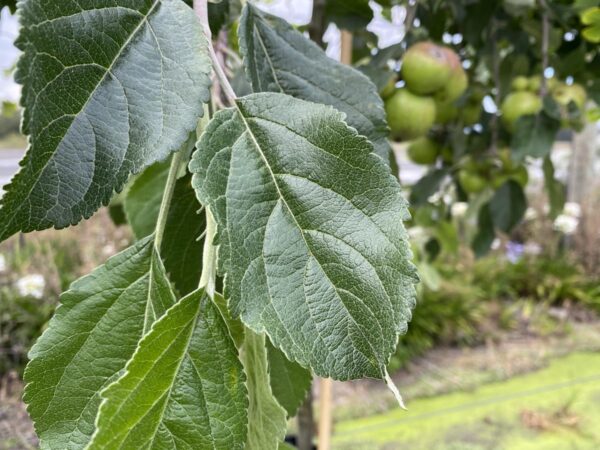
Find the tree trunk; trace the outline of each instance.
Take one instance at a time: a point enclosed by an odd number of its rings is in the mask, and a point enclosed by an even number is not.
[[[298,431],[297,442],[297,446],[299,450],[312,450],[313,448],[314,425],[313,410],[313,403],[312,390],[309,388],[305,401],[300,407],[297,414]]]

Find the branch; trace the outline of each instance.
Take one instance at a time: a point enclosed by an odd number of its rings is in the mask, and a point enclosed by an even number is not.
[[[545,0],[539,0],[540,5],[542,9],[542,36],[541,40],[542,66],[542,74],[540,90],[540,96],[543,97],[547,94],[547,84],[545,76],[545,71],[548,66],[549,39],[550,29],[550,23],[549,19],[548,6]]]
[[[234,104],[236,97],[236,95],[220,64],[212,43],[212,37],[208,19],[208,7],[207,0],[194,0],[193,5],[194,10],[203,28],[206,37],[208,41],[208,47],[210,56],[215,73],[223,91],[230,103]]]
[[[497,25],[494,18],[491,23],[490,32],[492,59],[492,70],[495,92],[494,100],[498,109],[500,108],[500,103],[502,98],[500,74],[500,58],[499,60],[496,44]],[[496,153],[498,148],[499,135],[498,124],[498,111],[492,117],[490,124],[491,133],[492,137],[491,148],[492,153]]]
[[[325,46],[323,41],[323,37],[326,25],[326,17],[325,12],[326,0],[313,0],[313,9],[311,21],[308,27],[309,37],[322,48],[326,47]]]

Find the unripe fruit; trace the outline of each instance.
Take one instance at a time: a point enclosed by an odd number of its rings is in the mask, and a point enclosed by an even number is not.
[[[459,183],[463,190],[468,194],[473,193],[477,193],[483,191],[487,186],[487,181],[482,177],[476,173],[464,169],[459,171],[458,177]]]
[[[462,66],[459,56],[451,49],[443,46],[442,49],[445,54],[451,69],[449,81],[435,94],[437,100],[444,102],[452,102],[458,99],[466,90],[468,86],[468,77]]]
[[[421,137],[412,142],[408,148],[407,151],[409,158],[414,162],[418,164],[429,165],[435,163],[440,152],[439,145],[434,141],[426,137]]]
[[[476,124],[479,120],[481,116],[482,109],[482,105],[477,103],[468,102],[460,111],[460,115],[464,126],[470,126]]]
[[[587,94],[584,88],[580,84],[576,83],[571,85],[562,84],[556,87],[552,92],[553,96],[557,103],[566,106],[572,101],[576,104],[579,109],[583,109],[585,105],[587,98]]]
[[[403,59],[401,72],[408,89],[417,94],[425,95],[434,93],[440,89],[449,81],[451,74],[451,67],[444,49],[430,42],[420,42],[410,47],[405,54]]]
[[[391,97],[386,100],[385,107],[388,123],[393,135],[398,138],[405,140],[409,140],[424,136],[434,123],[436,112],[435,101],[430,97],[419,96],[412,93],[407,89],[401,88],[396,91]]]
[[[542,109],[542,102],[540,98],[532,92],[526,91],[518,91],[509,94],[504,100],[501,106],[501,110],[502,114],[501,118],[503,123],[509,131],[513,131],[517,120],[521,116],[537,114]]]
[[[512,90],[519,91],[527,90],[529,86],[529,81],[527,77],[523,76],[516,76],[512,81],[511,86]]]

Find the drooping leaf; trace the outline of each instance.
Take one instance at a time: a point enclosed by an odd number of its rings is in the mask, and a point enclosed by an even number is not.
[[[548,194],[550,210],[550,218],[555,219],[563,210],[566,199],[566,188],[564,184],[555,178],[555,172],[553,163],[549,155],[544,158],[543,167],[544,179],[546,190]]]
[[[312,377],[310,372],[298,364],[289,360],[283,353],[267,341],[267,348],[271,388],[273,393],[279,404],[285,408],[289,417],[293,417],[305,399],[312,382]]]
[[[306,38],[283,20],[260,11],[248,2],[242,15],[239,31],[240,48],[244,58],[244,64],[254,92],[265,92],[269,91],[285,93],[301,99],[330,105],[345,113],[348,124],[356,129],[373,143],[375,152],[388,162],[391,149],[387,140],[388,130],[382,101],[373,83],[364,75],[355,69],[331,59],[314,43]]]
[[[471,245],[476,257],[481,257],[488,253],[492,245],[495,238],[495,231],[490,209],[490,204],[487,203],[481,207],[478,214],[478,227],[477,232],[473,240]]]
[[[159,212],[161,202],[169,171],[170,162],[168,160],[162,162],[156,163],[144,170],[134,181],[126,193],[124,203],[124,207],[128,222],[136,238],[140,239],[154,232],[155,227]]]
[[[277,450],[279,445],[285,439],[286,423],[286,412],[274,397],[270,387],[267,354],[264,334],[257,334],[246,328],[242,354],[242,358],[247,378],[247,386],[249,399],[248,416],[248,430],[246,450]]]
[[[191,184],[191,175],[188,174],[177,180],[167,218],[161,250],[166,270],[175,287],[180,294],[185,295],[193,291],[198,284],[202,268],[202,256],[204,239],[200,239],[206,227],[205,214],[200,212],[201,208]]]
[[[410,200],[411,205],[419,206],[428,202],[429,197],[435,193],[448,174],[447,169],[434,169],[425,175],[416,183],[411,187]]]
[[[332,21],[340,28],[348,30],[355,30],[365,28],[373,18],[373,11],[369,5],[369,0],[326,0],[325,7],[325,11],[328,21]]]
[[[92,215],[102,205],[106,205],[114,192],[122,188],[129,175],[165,158],[185,141],[202,114],[202,104],[209,97],[210,71],[206,39],[193,11],[180,0],[149,0],[98,2],[50,2],[42,0],[24,0],[19,3],[22,29],[17,44],[24,52],[18,64],[16,78],[23,86],[21,103],[24,107],[22,129],[29,137],[29,148],[20,171],[6,188],[1,203],[0,241],[17,232],[66,227]]]
[[[389,356],[393,353],[398,334],[405,331],[414,303],[414,284],[417,280],[403,223],[409,216],[400,187],[383,161],[372,153],[372,145],[343,122],[342,114],[329,107],[303,101],[283,94],[263,93],[238,99],[235,108],[218,111],[200,140],[189,169],[194,173],[193,185],[201,202],[210,207],[218,225],[220,271],[227,274],[226,291],[232,313],[256,332],[266,331],[274,344],[292,360],[322,376],[345,379],[368,376],[381,378]]]
[[[243,449],[246,440],[248,400],[245,385],[245,376],[234,345],[221,315],[208,296],[200,289],[182,299],[154,324],[150,332],[145,335],[133,357],[127,365],[125,375],[102,392],[103,402],[100,408],[96,432],[88,449],[128,449],[137,448],[170,450],[178,448],[228,450]]]
[[[61,297],[61,304],[45,332],[33,347],[29,355],[30,362],[26,369],[24,378],[27,384],[24,397],[43,449],[72,450],[84,448],[94,431],[94,422],[100,402],[99,392],[116,378],[134,352],[143,332],[149,303],[153,302],[152,312],[174,303],[174,297],[170,291],[161,264],[156,264],[152,274],[153,244],[152,237],[148,237],[110,259],[103,265],[90,274],[75,282]],[[156,282],[149,283],[152,276]]]
[[[490,202],[490,212],[493,224],[499,229],[505,232],[509,232],[520,222],[524,215],[527,205],[526,197],[520,184],[513,180],[509,180],[502,185],[495,193]]]
[[[527,156],[538,158],[546,156],[552,148],[557,133],[560,127],[560,121],[542,111],[538,115],[532,116],[524,116],[518,119],[515,132],[513,136],[511,146],[513,159],[517,161],[521,161]]]

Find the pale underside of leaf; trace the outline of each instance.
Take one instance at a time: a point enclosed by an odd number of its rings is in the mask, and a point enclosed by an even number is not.
[[[369,376],[383,378],[385,364],[394,350],[398,334],[405,331],[414,302],[416,276],[402,221],[408,218],[407,208],[398,185],[381,159],[373,154],[371,144],[343,122],[341,114],[329,107],[309,103],[283,94],[263,93],[238,99],[236,108],[218,112],[199,142],[190,167],[194,175],[193,183],[201,202],[210,206],[218,222],[219,261],[221,271],[227,274],[226,289],[233,315],[241,317],[245,324],[257,332],[266,332],[275,346],[283,350],[289,359],[311,368],[319,375],[342,379]]]
[[[17,43],[23,52],[15,79],[22,84],[23,132],[29,135],[29,147],[20,171],[6,188],[1,203],[0,241],[17,232],[66,227],[90,216],[102,205],[107,204],[113,193],[120,190],[130,175],[157,161],[163,160],[186,140],[202,114],[202,104],[209,98],[210,68],[206,40],[192,10],[180,0],[121,0],[90,2],[22,0],[19,5],[22,30]]]
[[[110,259],[90,274],[75,282],[61,297],[61,304],[47,329],[31,350],[24,377],[27,384],[24,397],[29,413],[35,424],[41,448],[57,450],[78,450],[85,447],[94,431],[94,423],[100,402],[99,392],[116,378],[136,349],[151,310],[153,315],[169,307],[175,301],[162,267],[153,250],[153,240],[151,235]]]
[[[133,357],[127,365],[125,374],[101,394],[104,399],[98,416],[96,433],[87,450],[108,449],[112,450],[137,448],[152,449],[211,449],[228,450],[243,449],[246,439],[248,401],[243,370],[233,341],[217,308],[203,291],[198,290],[182,299],[154,324],[150,332],[145,335]]]
[[[388,163],[391,149],[387,139],[389,133],[382,101],[375,86],[366,76],[349,66],[340,63],[328,57],[325,52],[282,19],[262,12],[258,8],[247,3],[239,26],[240,48],[243,55],[245,68],[255,93],[268,91],[285,93],[301,99],[333,106],[346,114],[346,121],[372,142],[376,153]]]

